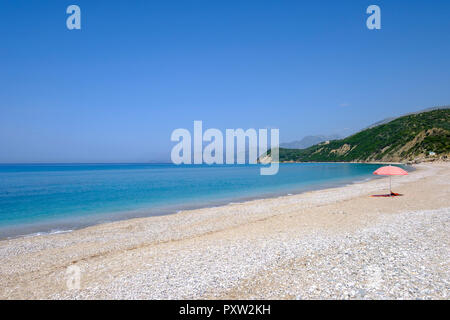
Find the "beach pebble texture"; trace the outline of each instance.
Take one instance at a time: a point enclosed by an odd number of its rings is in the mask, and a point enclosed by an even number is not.
[[[51,299],[211,299],[448,299],[450,249],[450,165],[446,163],[420,165],[410,176],[393,178],[393,188],[405,196],[390,198],[373,198],[368,195],[386,191],[386,178],[346,186],[269,199],[256,200],[219,207],[194,210],[166,216],[134,219],[95,226],[62,234],[44,235],[0,241],[0,298]],[[74,274],[79,281],[79,287],[73,285]]]
[[[437,210],[410,212],[392,216],[383,216],[378,224],[354,233],[337,236],[318,235],[312,239],[297,242],[286,240],[282,259],[271,268],[257,274],[231,290],[211,295],[211,297],[257,299],[264,298],[275,299],[447,299],[450,286],[449,270],[450,256],[449,247],[450,208]]]

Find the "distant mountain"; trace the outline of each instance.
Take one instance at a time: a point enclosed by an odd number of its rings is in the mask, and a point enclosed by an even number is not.
[[[287,143],[282,143],[281,142],[280,147],[290,149],[304,149],[319,143],[324,142],[330,140],[334,140],[342,138],[340,135],[332,135],[328,136],[322,135],[308,135],[310,136],[306,136],[300,140]]]
[[[385,124],[393,120],[404,116],[426,112],[435,110],[448,109],[450,108],[450,106],[438,106],[436,107],[432,107],[421,110],[416,112],[412,112],[396,117],[391,117],[378,121],[367,127],[363,129],[363,130],[375,127],[382,124]]]
[[[364,130],[368,129],[384,124],[389,123],[391,121],[396,119],[396,117],[391,117],[384,119],[376,122],[369,126],[363,129]]]
[[[354,161],[358,162],[375,161],[392,161],[396,162],[418,160],[433,158],[450,159],[450,109],[446,106],[430,111],[410,114],[364,130],[343,139],[320,143],[303,150],[280,148],[280,161],[314,162],[329,161]]]

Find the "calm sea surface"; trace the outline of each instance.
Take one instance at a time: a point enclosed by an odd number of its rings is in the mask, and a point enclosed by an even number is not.
[[[172,213],[185,209],[216,205],[248,199],[301,192],[309,190],[341,185],[370,178],[372,174],[380,165],[364,164],[281,164],[279,174],[272,176],[260,176],[258,165],[214,166],[177,166],[170,164],[95,164],[53,165],[0,165],[0,238],[40,232],[56,232],[60,230],[68,230],[98,223],[126,218],[158,215]]]

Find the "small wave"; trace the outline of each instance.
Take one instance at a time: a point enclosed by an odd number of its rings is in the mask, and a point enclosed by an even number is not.
[[[57,230],[49,232],[49,234],[55,234],[66,233],[74,231],[72,230],[74,229],[69,229],[67,230]]]
[[[66,230],[52,230],[48,232],[39,232],[23,235],[17,237],[22,237],[27,238],[39,236],[44,235],[50,235],[57,234],[68,233],[74,231],[73,229],[70,229]],[[17,238],[15,237],[9,237],[12,238]]]

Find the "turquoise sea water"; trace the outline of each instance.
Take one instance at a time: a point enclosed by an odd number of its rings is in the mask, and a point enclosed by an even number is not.
[[[60,230],[68,230],[102,222],[134,217],[150,216],[177,212],[184,209],[216,205],[253,198],[281,195],[346,184],[372,177],[372,172],[381,165],[363,164],[281,164],[279,174],[272,176],[260,176],[258,165],[214,166],[178,166],[170,164],[65,164],[53,165],[0,165],[0,238],[40,232],[50,232]]]

